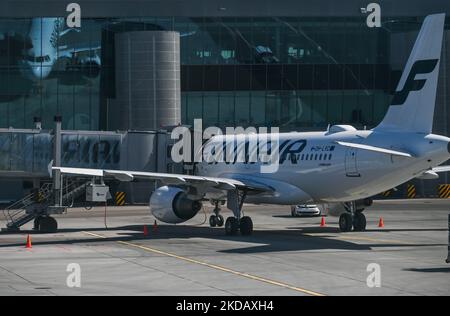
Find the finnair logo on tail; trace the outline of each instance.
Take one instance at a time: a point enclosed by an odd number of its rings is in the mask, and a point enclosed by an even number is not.
[[[427,79],[416,79],[417,74],[427,74],[433,72],[439,60],[437,59],[431,59],[429,60],[419,60],[414,63],[409,74],[402,90],[395,93],[393,100],[391,105],[403,105],[406,101],[408,97],[410,92],[414,91],[418,91],[422,90],[425,84]]]

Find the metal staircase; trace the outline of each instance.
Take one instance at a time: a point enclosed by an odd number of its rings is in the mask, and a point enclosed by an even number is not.
[[[76,181],[68,184],[63,188],[61,201],[60,205],[55,205],[55,192],[52,183],[46,183],[37,191],[12,204],[6,208],[2,210],[5,218],[7,220],[6,231],[16,231],[20,230],[20,227],[40,216],[47,216],[51,214],[61,214],[66,211],[67,208],[72,206],[75,199],[83,194],[90,182],[85,182],[81,184]]]
[[[6,208],[2,210],[5,218],[7,221],[7,226],[6,230],[10,231],[19,230],[21,226],[22,226],[35,218],[35,214],[29,213],[27,211],[35,206],[40,204],[45,201],[49,199],[53,192],[51,183],[46,183],[40,188],[38,192],[35,192],[15,202]]]

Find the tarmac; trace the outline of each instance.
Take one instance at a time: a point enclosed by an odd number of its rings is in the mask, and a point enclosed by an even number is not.
[[[338,218],[326,216],[326,227],[320,227],[321,217],[296,218],[290,217],[290,207],[245,205],[245,215],[252,217],[255,228],[253,236],[225,236],[224,228],[210,228],[207,220],[212,210],[208,208],[183,225],[154,224],[155,220],[147,207],[108,207],[105,214],[104,208],[95,208],[90,211],[82,209],[70,209],[66,215],[57,216],[60,229],[56,234],[39,234],[31,231],[31,224],[25,226],[20,233],[0,233],[0,295],[107,295],[246,296],[302,295],[312,296],[371,295],[450,295],[450,265],[446,264],[448,239],[448,215],[450,211],[450,200],[425,200],[377,201],[365,211],[368,223],[366,232],[341,233],[338,229]],[[28,233],[32,239],[32,249],[25,248]],[[380,229],[377,224],[382,216],[386,227]],[[148,236],[143,236],[144,225],[148,225]],[[232,213],[224,209],[222,214],[225,218]],[[5,227],[5,220],[1,217],[0,226]]]

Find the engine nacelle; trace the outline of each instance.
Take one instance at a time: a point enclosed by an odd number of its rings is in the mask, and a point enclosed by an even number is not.
[[[159,220],[166,223],[176,224],[184,222],[194,217],[199,212],[202,207],[202,203],[199,201],[192,200],[187,197],[185,192],[180,188],[168,186],[163,186],[154,191],[150,199],[150,208],[153,215]]]
[[[80,61],[81,67],[81,71],[83,75],[89,78],[96,78],[99,76],[101,68],[101,62],[99,56],[84,58]]]

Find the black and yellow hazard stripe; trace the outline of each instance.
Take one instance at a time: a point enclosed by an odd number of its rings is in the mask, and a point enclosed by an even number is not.
[[[125,205],[125,200],[126,196],[125,192],[116,192],[115,195],[115,202],[117,206],[121,206]]]
[[[450,198],[450,184],[440,184],[438,188],[439,198]]]
[[[411,184],[408,184],[407,187],[407,198],[412,199],[416,197],[417,193],[415,185]]]
[[[383,197],[385,197],[386,198],[391,196],[393,190],[388,190],[382,193]]]
[[[39,191],[37,195],[37,202],[39,203],[43,203],[45,199],[44,194],[42,191]]]
[[[41,191],[37,191],[34,196],[34,201],[38,203],[42,203],[45,202],[45,197],[43,192]]]

